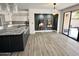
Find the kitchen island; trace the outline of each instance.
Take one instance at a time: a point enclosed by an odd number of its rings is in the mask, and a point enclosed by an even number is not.
[[[29,34],[29,27],[21,26],[23,27],[13,27],[2,30],[0,30],[0,52],[10,52],[23,51],[27,42]]]

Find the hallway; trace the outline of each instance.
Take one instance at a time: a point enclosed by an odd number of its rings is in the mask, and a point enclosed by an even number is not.
[[[37,33],[34,35],[30,35],[28,40],[27,43],[25,50],[26,51],[21,52],[18,52],[17,55],[20,56],[78,56],[79,54],[79,50],[78,52],[79,46],[79,42],[74,41],[74,40],[67,37],[61,34],[57,34],[56,32],[48,32],[50,33],[46,32],[48,33]]]

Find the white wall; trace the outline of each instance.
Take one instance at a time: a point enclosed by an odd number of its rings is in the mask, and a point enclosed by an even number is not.
[[[60,33],[62,33],[62,29],[63,19],[63,12],[61,11],[59,12],[58,23],[57,32]]]
[[[35,13],[46,14],[52,14],[53,12],[53,10],[51,9],[29,9],[29,22],[30,30],[30,34],[34,34],[35,32],[35,26],[34,15]]]

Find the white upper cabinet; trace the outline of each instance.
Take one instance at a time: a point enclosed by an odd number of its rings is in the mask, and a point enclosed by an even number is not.
[[[1,12],[6,13],[28,13],[28,9],[22,9],[18,7],[20,6],[16,3],[0,3],[0,14]]]
[[[18,8],[16,4],[12,3],[0,3],[0,12],[10,12],[11,13],[19,11],[18,10]]]
[[[18,7],[20,6],[16,4],[18,3],[0,3],[0,14],[4,14],[5,16],[5,21],[7,22],[16,21],[14,20],[19,21],[21,21],[18,19],[24,20],[22,21],[27,21],[28,20],[28,16],[29,12],[28,14],[29,10],[27,9],[22,9]]]
[[[18,10],[18,8],[16,4],[12,3],[8,3],[7,6],[8,11],[12,13],[19,11]]]
[[[0,3],[0,13],[5,13],[7,11],[7,7],[6,3]]]

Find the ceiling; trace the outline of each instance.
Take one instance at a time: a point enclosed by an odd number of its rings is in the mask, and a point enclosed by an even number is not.
[[[49,8],[53,8],[53,3],[17,3],[17,4],[20,9],[24,9],[35,8],[42,8],[40,9]],[[68,7],[78,4],[79,3],[57,3],[56,6],[57,9],[60,10],[61,10]]]

